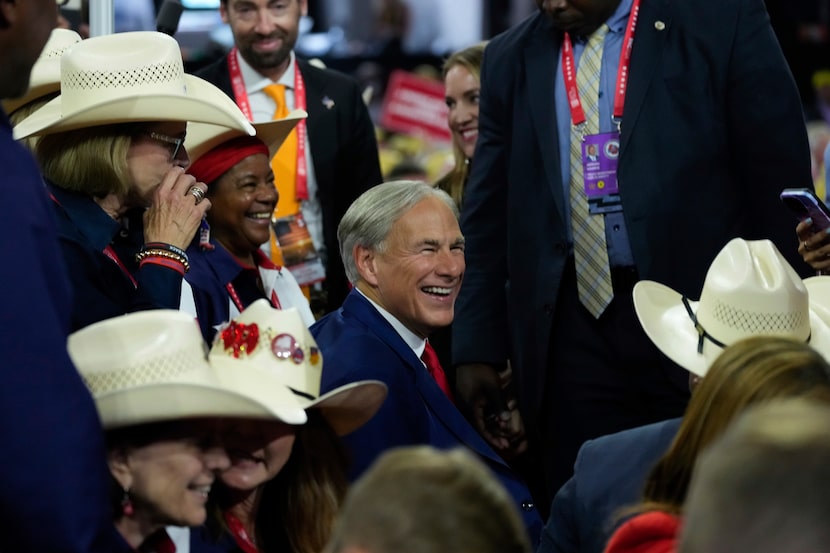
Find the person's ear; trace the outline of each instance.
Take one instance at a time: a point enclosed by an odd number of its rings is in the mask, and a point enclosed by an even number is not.
[[[306,0],[298,0],[298,1],[300,5],[301,16],[307,16],[308,14],[308,1]]]
[[[9,29],[17,20],[17,16],[18,2],[21,0],[0,0],[0,29]]]
[[[117,449],[108,453],[108,464],[110,472],[114,478],[124,490],[128,490],[132,487],[133,479],[129,464],[129,455],[124,449]]]
[[[353,250],[353,258],[361,279],[375,288],[378,284],[377,273],[377,254],[374,249],[360,245],[356,245]]]
[[[220,0],[219,10],[221,18],[224,23],[229,23],[228,18],[228,0]]]

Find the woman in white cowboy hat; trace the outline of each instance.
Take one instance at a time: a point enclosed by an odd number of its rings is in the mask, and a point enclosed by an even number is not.
[[[256,136],[248,136],[240,131],[203,124],[191,124],[188,129],[188,150],[191,160],[187,172],[208,186],[207,198],[211,201],[211,209],[206,216],[209,233],[204,229],[186,251],[192,268],[186,275],[182,295],[182,309],[195,314],[207,343],[211,342],[218,326],[232,319],[257,299],[267,299],[276,308],[296,307],[307,327],[315,322],[307,299],[289,269],[274,264],[260,248],[271,237],[271,218],[279,198],[270,161],[291,130],[306,114],[300,109],[283,119],[254,124]]]
[[[96,323],[69,336],[68,350],[95,401],[106,438],[108,463],[112,479],[114,523],[121,537],[136,551],[173,551],[159,544],[170,541],[164,529],[165,525],[194,526],[205,522],[208,494],[219,473],[231,465],[223,443],[228,421],[240,418],[259,421],[263,444],[287,425],[303,424],[306,420],[303,405],[288,388],[276,378],[241,369],[230,372],[211,367],[207,362],[202,338],[192,317],[177,310],[150,310],[117,317]]]
[[[323,362],[322,356],[304,322],[295,309],[278,310],[271,307],[266,300],[257,300],[219,333],[208,357],[214,367],[231,371],[236,367],[251,367],[265,374],[277,375],[296,395],[306,408],[309,423],[301,427],[286,427],[284,434],[263,447],[256,444],[260,425],[240,420],[232,434],[236,437],[227,443],[232,467],[222,472],[212,500],[216,516],[209,519],[207,528],[191,532],[191,553],[243,551],[247,553],[319,553],[326,544],[347,485],[346,462],[339,437],[360,427],[376,413],[386,396],[386,385],[377,381],[353,382],[320,396],[320,384]]]
[[[203,80],[184,74],[179,46],[170,36],[153,32],[136,32],[95,37],[73,45],[61,58],[61,94],[15,127],[15,137],[40,136],[35,152],[46,180],[57,215],[60,240],[73,289],[72,329],[77,329],[102,319],[142,309],[179,307],[182,277],[189,267],[185,252],[211,202],[204,199],[206,186],[183,172],[189,162],[183,143],[188,121],[201,121],[253,134],[253,129],[239,109],[222,92]]]
[[[13,126],[56,97],[60,92],[60,60],[64,52],[72,46],[82,40],[78,33],[69,29],[55,28],[51,33],[49,38],[40,55],[32,68],[28,91],[21,97],[2,100],[2,106],[8,115]]]

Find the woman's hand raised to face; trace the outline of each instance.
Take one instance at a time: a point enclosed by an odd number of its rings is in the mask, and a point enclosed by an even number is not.
[[[203,183],[197,182],[193,176],[185,173],[183,168],[177,166],[170,169],[154,193],[152,205],[144,215],[144,232],[145,242],[164,242],[185,250],[193,238],[205,214],[211,206],[211,201],[203,197],[208,187]]]

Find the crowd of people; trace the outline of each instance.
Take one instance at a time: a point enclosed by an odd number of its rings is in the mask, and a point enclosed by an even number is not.
[[[295,56],[294,47],[309,0],[220,0],[220,14],[233,33],[234,47],[214,63],[188,75],[175,38],[149,30],[86,38],[57,26],[52,0],[0,0],[0,159],[5,169],[0,195],[9,199],[0,280],[7,290],[2,347],[7,377],[0,402],[7,419],[0,437],[5,465],[0,501],[6,520],[0,551],[183,553],[476,553],[824,551],[830,502],[820,488],[830,457],[830,281],[830,229],[791,214],[778,196],[784,188],[812,188],[811,153],[798,91],[760,0],[709,0],[669,6],[652,0],[536,0],[538,11],[510,30],[447,56],[442,70],[454,164],[440,180],[382,179],[374,125],[356,80]]]

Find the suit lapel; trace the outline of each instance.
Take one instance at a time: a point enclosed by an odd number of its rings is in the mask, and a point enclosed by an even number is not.
[[[534,31],[529,38],[524,52],[525,66],[523,89],[527,91],[528,101],[535,132],[539,139],[538,146],[543,149],[541,155],[548,183],[562,220],[564,220],[565,208],[562,191],[555,104],[555,89],[557,62],[559,54],[559,43],[552,27],[544,16],[540,15]]]
[[[641,8],[634,37],[634,42],[631,60],[630,77],[626,94],[622,124],[621,143],[621,157],[623,156],[629,139],[635,126],[649,87],[654,78],[660,78],[657,72],[664,50],[667,36],[670,31],[671,17],[667,0],[642,0]]]
[[[394,350],[412,373],[417,391],[429,410],[457,440],[484,457],[502,465],[506,464],[492,449],[447,398],[426,370],[422,362],[394,329],[364,297],[353,289],[344,303],[344,309],[361,321],[385,343]]]

